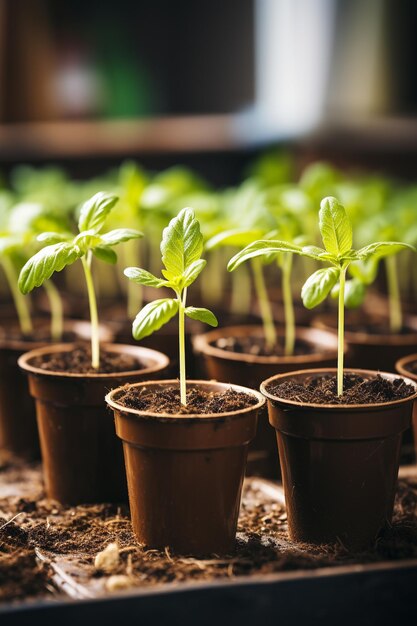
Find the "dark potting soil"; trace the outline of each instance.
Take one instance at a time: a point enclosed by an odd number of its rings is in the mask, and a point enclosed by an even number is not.
[[[239,354],[247,354],[255,356],[285,356],[284,337],[278,337],[278,341],[276,345],[272,347],[266,344],[265,338],[261,336],[250,335],[239,337],[222,337],[215,341],[213,345],[220,349],[233,352]],[[307,355],[319,352],[313,345],[306,341],[300,340],[296,340],[294,351],[294,355]],[[320,348],[320,353],[324,350]]]
[[[67,352],[47,354],[37,357],[30,362],[32,366],[48,371],[88,374],[107,374],[139,370],[144,368],[144,365],[136,358],[128,354],[122,354],[107,351],[101,347],[100,354],[100,368],[94,369],[91,364],[91,349],[90,344],[77,343],[74,349]]]
[[[337,377],[328,375],[307,377],[302,383],[294,379],[291,379],[281,383],[269,383],[268,392],[281,398],[304,403],[327,404],[341,405],[346,404],[367,404],[388,402],[405,398],[415,393],[414,387],[406,383],[401,377],[390,381],[378,375],[376,377],[367,379],[355,374],[344,374],[343,381],[344,392],[341,396],[337,396]]]
[[[181,405],[179,387],[158,388],[156,392],[152,388],[142,387],[127,388],[116,400],[125,407],[156,413],[164,413],[185,415],[190,414],[219,414],[243,409],[258,403],[257,398],[253,395],[235,391],[231,388],[221,392],[215,391],[209,391],[199,388],[188,388],[187,393],[187,406]]]
[[[417,558],[417,475],[399,481],[394,510],[393,525],[384,531],[373,549],[359,554],[350,553],[340,544],[317,546],[290,542],[288,537],[286,512],[283,504],[273,496],[265,495],[256,479],[248,479],[244,485],[235,552],[227,556],[199,559],[171,554],[169,550],[149,550],[136,542],[126,509],[106,504],[65,507],[44,498],[40,467],[8,464],[0,470],[0,601],[7,601],[60,594],[63,590],[56,580],[66,575],[66,583],[77,598],[77,586],[87,590],[94,596],[122,589],[151,588],[162,584],[218,580],[232,580],[238,576],[247,576],[305,569],[413,558]],[[96,557],[107,549],[113,558],[107,559]],[[44,557],[41,563],[36,555]]]

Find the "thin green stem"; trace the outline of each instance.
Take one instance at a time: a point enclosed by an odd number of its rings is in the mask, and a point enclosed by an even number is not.
[[[63,328],[63,309],[62,300],[59,293],[52,280],[48,280],[43,283],[43,285],[49,301],[51,317],[51,337],[54,342],[58,342],[62,340]]]
[[[282,271],[282,289],[284,309],[285,329],[285,356],[292,356],[294,352],[295,342],[295,319],[292,289],[291,283],[293,254],[284,253],[284,259],[281,267]]]
[[[13,299],[17,314],[21,331],[24,336],[30,335],[33,331],[33,327],[28,303],[23,294],[18,290],[18,277],[13,262],[7,255],[2,257],[1,262]]]
[[[395,256],[390,256],[385,258],[389,304],[389,310],[390,328],[391,332],[396,333],[400,332],[402,327],[402,314],[400,293],[397,269],[397,262]]]
[[[133,320],[143,305],[143,287],[131,281],[127,281],[127,314],[129,319]],[[126,262],[126,266],[140,266],[140,248],[136,240],[132,240],[125,243],[124,248],[124,257]]]
[[[97,304],[91,268],[92,255],[90,251],[81,259],[84,271],[87,289],[89,303],[91,327],[91,341],[92,363],[92,367],[95,369],[99,369],[100,359],[99,326]]]
[[[251,260],[251,264],[253,272],[255,289],[256,293],[263,325],[266,344],[269,348],[273,348],[276,344],[277,338],[275,326],[270,302],[265,282],[261,259],[256,258]]]
[[[345,290],[346,268],[341,269],[340,271],[339,284],[338,313],[338,349],[337,372],[337,395],[340,396],[343,394],[343,380],[344,358],[344,310]]]
[[[179,306],[179,357],[180,379],[180,401],[182,405],[186,406],[186,361],[185,338],[185,315],[186,295],[187,289],[184,289],[183,294],[179,293],[177,295]]]

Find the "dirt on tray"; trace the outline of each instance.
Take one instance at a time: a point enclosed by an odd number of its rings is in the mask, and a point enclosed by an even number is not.
[[[172,555],[168,549],[162,551],[146,549],[135,540],[126,509],[108,504],[72,507],[65,507],[44,498],[40,470],[33,466],[15,465],[8,463],[0,471],[0,600],[7,601],[62,593],[57,579],[62,571],[67,572],[66,585],[74,580],[74,588],[88,588],[92,596],[132,587],[141,588],[164,584],[197,581],[230,580],[238,576],[248,576],[293,570],[411,558],[417,558],[417,477],[400,481],[396,498],[393,525],[383,532],[374,549],[358,554],[348,552],[341,544],[318,546],[291,543],[288,537],[286,511],[282,503],[272,496],[265,496],[256,478],[245,481],[235,552],[222,558],[215,556],[203,559]],[[10,495],[10,485],[14,485],[14,495]]]
[[[253,335],[239,337],[222,337],[216,340],[213,344],[217,348],[239,354],[247,354],[255,356],[270,357],[270,356],[281,357],[285,355],[284,337],[278,337],[277,343],[273,346],[269,346],[266,342],[264,337]],[[297,339],[295,344],[294,351],[294,356],[315,354],[319,351],[309,342]],[[322,347],[319,352],[323,352]]]
[[[103,347],[100,351],[100,365],[98,369],[94,369],[91,364],[91,351],[90,344],[77,343],[74,349],[68,352],[52,353],[34,358],[31,362],[32,366],[48,371],[87,374],[107,374],[139,370],[143,369],[144,365],[134,357],[129,354],[123,354],[107,351]]]
[[[253,395],[236,391],[230,388],[225,391],[209,391],[199,388],[192,388],[187,391],[187,405],[181,404],[179,386],[172,387],[159,388],[155,392],[153,388],[141,387],[128,388],[117,397],[117,402],[128,408],[156,413],[163,413],[184,415],[191,414],[218,414],[240,410],[258,404],[258,399]]]
[[[280,383],[271,382],[267,388],[268,392],[281,398],[304,403],[344,405],[355,404],[368,404],[389,402],[406,398],[415,392],[414,387],[406,383],[403,379],[399,378],[390,381],[378,375],[376,377],[367,379],[355,374],[345,374],[343,378],[343,385],[344,391],[342,395],[337,396],[337,377],[328,375],[307,377],[302,383],[293,378]]]

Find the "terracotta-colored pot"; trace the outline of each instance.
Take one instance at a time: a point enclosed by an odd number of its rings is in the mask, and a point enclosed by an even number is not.
[[[207,377],[220,381],[243,385],[257,390],[262,381],[277,373],[284,373],[310,367],[332,367],[337,359],[337,339],[333,333],[312,328],[298,328],[296,334],[297,340],[302,340],[315,349],[314,353],[289,356],[257,356],[249,354],[241,354],[213,346],[218,339],[232,337],[243,337],[251,335],[263,336],[263,326],[236,326],[227,328],[218,329],[195,337],[193,343],[195,351],[202,356]],[[259,416],[257,434],[249,449],[247,469],[248,475],[260,475],[266,477],[275,478],[280,474],[276,454],[276,445],[274,433],[268,422],[267,411],[263,410]],[[283,333],[283,328],[278,330]]]
[[[256,405],[237,411],[220,414],[195,415],[155,414],[123,407],[117,400],[126,388],[116,389],[107,395],[106,400],[114,411],[117,434],[123,442],[133,528],[139,541],[151,548],[169,548],[178,553],[199,555],[212,553],[221,554],[233,550],[248,446],[256,431],[257,411],[265,402],[260,393],[238,386],[232,386],[237,391],[255,395],[258,401]],[[188,381],[188,387],[198,387],[213,391],[223,391],[231,385],[202,381]],[[178,384],[177,380],[149,383],[145,382],[133,386],[159,389]]]
[[[396,362],[396,370],[401,376],[410,378],[417,384],[417,372],[409,370],[413,364],[417,364],[417,353],[406,356]],[[414,402],[413,408],[412,419],[413,442],[414,442],[415,457],[417,458],[417,402]]]
[[[137,357],[144,365],[143,369],[109,374],[79,374],[48,371],[34,366],[33,361],[39,357],[74,350],[74,344],[59,344],[30,351],[19,358],[19,366],[28,374],[30,394],[35,398],[47,497],[66,504],[75,504],[101,502],[121,502],[127,499],[122,450],[120,443],[115,435],[112,416],[107,410],[104,400],[105,394],[111,389],[124,383],[145,380],[162,374],[169,364],[168,357],[161,353],[140,347],[111,344],[104,345],[108,351]]]
[[[270,384],[292,379],[301,382],[311,376],[336,375],[336,369],[313,369],[274,376],[262,383],[261,391],[267,397],[270,423],[276,430],[286,502],[290,536],[293,540],[318,544],[338,542],[351,549],[367,548],[374,543],[380,530],[391,521],[398,472],[401,437],[410,424],[413,401],[417,397],[417,385],[409,379],[404,379],[415,388],[416,393],[405,399],[384,403],[349,405],[333,405],[309,404],[281,398],[269,391]],[[366,370],[345,370],[368,378],[376,376],[377,372]],[[393,374],[379,372],[382,377],[392,380],[397,377]]]
[[[44,346],[50,342],[32,340],[16,339],[10,338],[10,328],[17,329],[16,319],[0,326],[0,448],[28,460],[38,459],[40,455],[38,434],[37,430],[35,405],[28,392],[27,380],[19,368],[17,362],[19,357],[27,351]],[[72,334],[82,340],[86,340],[91,337],[89,322],[68,320],[64,325],[64,332]],[[43,319],[34,319],[35,331],[39,329],[43,331],[49,328],[49,323]],[[100,335],[103,341],[110,341],[112,337],[111,331],[105,326],[100,326]]]
[[[407,316],[404,320],[405,327],[409,332],[400,334],[380,333],[368,333],[361,331],[355,331],[354,326],[356,322],[380,324],[384,320],[388,329],[388,319],[382,316],[349,312],[346,320],[345,337],[345,343],[347,348],[346,365],[353,368],[383,369],[387,371],[394,371],[397,360],[417,350],[417,316]],[[328,314],[319,316],[313,321],[313,326],[337,334],[337,314]]]

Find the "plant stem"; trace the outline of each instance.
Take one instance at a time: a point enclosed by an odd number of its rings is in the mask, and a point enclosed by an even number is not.
[[[50,304],[51,322],[51,337],[54,342],[58,342],[61,341],[63,332],[63,307],[61,298],[58,290],[52,281],[53,280],[46,280],[43,284],[46,293]]]
[[[390,328],[391,332],[396,333],[400,332],[402,327],[402,314],[400,294],[396,260],[396,256],[390,256],[385,258],[387,277],[387,282],[389,302],[389,308]]]
[[[97,303],[91,269],[91,265],[92,255],[91,251],[88,251],[87,256],[81,258],[84,271],[87,289],[89,303],[91,327],[91,342],[92,362],[92,366],[95,370],[99,368],[100,360],[100,354],[99,331],[98,318]]]
[[[33,328],[29,307],[24,295],[19,290],[17,285],[18,283],[18,277],[13,262],[6,254],[1,261],[4,271],[13,299],[17,314],[21,331],[24,336],[32,334]]]
[[[143,305],[143,287],[131,281],[127,281],[127,314],[129,319],[133,320]],[[124,248],[124,257],[126,262],[126,266],[140,266],[140,249],[136,240],[132,240],[125,243]]]
[[[271,306],[266,287],[261,260],[256,258],[251,260],[252,269],[253,271],[255,288],[263,325],[266,344],[268,348],[272,348],[275,346],[277,339],[276,331]]]
[[[340,272],[339,283],[338,312],[338,349],[337,372],[337,395],[340,396],[343,394],[343,380],[344,358],[344,310],[345,290],[346,268],[341,268]]]
[[[284,253],[284,257],[281,268],[282,270],[282,291],[284,308],[285,330],[285,356],[292,356],[294,352],[295,342],[295,320],[292,289],[291,285],[292,265],[292,255],[288,253]]]
[[[181,293],[177,293],[179,305],[179,357],[180,379],[180,400],[181,404],[186,405],[186,369],[185,336],[185,314],[184,314],[186,299],[186,295],[187,289],[185,288],[181,298]]]

